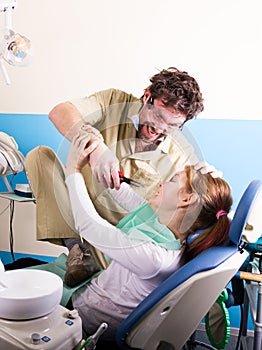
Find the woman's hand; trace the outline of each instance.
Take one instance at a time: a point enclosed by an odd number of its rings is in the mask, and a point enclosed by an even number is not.
[[[89,133],[84,130],[80,130],[78,134],[75,136],[73,138],[66,165],[66,175],[77,172],[81,172],[82,168],[89,162],[89,156],[98,146],[102,141],[100,137],[95,137]]]
[[[67,159],[66,174],[68,175],[74,172],[81,172],[82,168],[87,164],[90,165],[93,175],[97,181],[107,187],[118,189],[120,188],[119,169],[119,161],[115,155],[103,141],[102,135],[98,131],[95,134],[95,129],[87,125],[84,125],[73,139],[69,154]]]

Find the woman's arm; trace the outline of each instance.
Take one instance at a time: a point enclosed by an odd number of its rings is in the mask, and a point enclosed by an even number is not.
[[[124,209],[129,212],[133,211],[139,207],[140,206],[146,203],[146,200],[134,191],[128,184],[124,183],[122,183],[119,190],[112,189],[108,189],[109,194],[110,194],[115,201]]]
[[[146,278],[154,276],[158,272],[162,262],[158,254],[162,254],[161,249],[150,242],[145,242],[138,240],[132,240],[124,233],[119,229],[112,225],[101,217],[97,212],[88,194],[82,174],[81,170],[88,162],[87,158],[95,145],[94,143],[86,149],[86,137],[85,133],[81,133],[74,137],[67,160],[66,173],[66,183],[68,188],[70,200],[76,228],[80,235],[85,238],[88,242],[119,263],[137,274]]]
[[[69,175],[66,179],[73,214],[76,228],[80,235],[84,238],[91,244],[102,252],[130,270],[144,278],[148,278],[157,274],[162,263],[162,248],[158,247],[151,243],[133,240],[120,230],[102,218],[96,211],[86,189],[85,183],[81,173],[77,172]]]

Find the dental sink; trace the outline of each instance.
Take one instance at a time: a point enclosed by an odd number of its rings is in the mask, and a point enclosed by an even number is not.
[[[20,269],[3,272],[0,272],[0,349],[19,350],[29,350],[33,349],[50,350],[71,350],[79,344],[82,338],[82,321],[76,311],[73,318],[67,309],[60,305],[63,289],[63,283],[62,279],[53,273],[44,270],[26,269]]]
[[[60,277],[48,271],[24,269],[20,269],[18,270],[13,270],[0,273],[0,318],[12,320],[23,320],[37,318],[51,313],[59,304],[61,300],[63,291],[63,282]]]

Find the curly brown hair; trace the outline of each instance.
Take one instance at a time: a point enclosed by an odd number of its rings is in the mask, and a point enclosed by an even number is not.
[[[145,90],[149,90],[153,99],[161,99],[165,106],[172,107],[176,110],[186,115],[188,120],[193,118],[204,109],[203,102],[202,94],[200,91],[199,85],[193,77],[189,76],[187,72],[181,71],[174,67],[170,67],[161,71],[157,74],[150,78],[151,85]]]

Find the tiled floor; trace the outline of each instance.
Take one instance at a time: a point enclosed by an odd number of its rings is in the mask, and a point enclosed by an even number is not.
[[[237,337],[233,336],[230,336],[228,344],[226,345],[224,349],[227,350],[236,350],[237,341]],[[200,341],[205,343],[210,344],[210,342],[205,332],[203,331],[197,331],[196,334],[196,339]],[[206,349],[205,347],[197,345],[196,350]]]
[[[224,349],[227,350],[239,350],[240,348],[239,346],[236,348],[238,341],[238,337],[233,335],[231,335],[228,343],[225,347]],[[205,343],[210,344],[209,340],[205,332],[201,330],[196,332],[196,339]],[[252,338],[250,337],[246,340],[248,340],[247,350],[252,350]],[[205,347],[197,345],[196,350],[202,350],[206,349]]]

